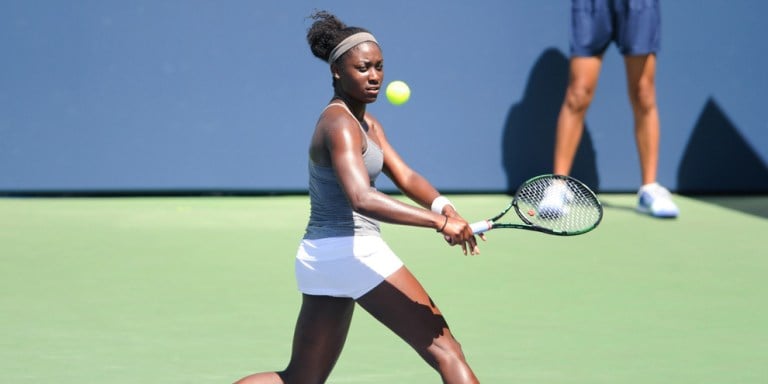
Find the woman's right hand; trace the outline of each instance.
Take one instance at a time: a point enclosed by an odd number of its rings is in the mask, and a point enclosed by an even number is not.
[[[480,253],[476,238],[468,222],[459,216],[456,215],[452,217],[444,216],[448,218],[441,232],[443,234],[446,241],[453,246],[457,245],[461,246],[463,252],[466,256],[468,251],[472,255],[476,255]]]

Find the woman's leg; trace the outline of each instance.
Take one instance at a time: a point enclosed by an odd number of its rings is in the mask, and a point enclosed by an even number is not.
[[[557,122],[553,169],[553,173],[566,175],[570,174],[574,159],[580,143],[584,128],[584,118],[593,98],[602,64],[602,56],[593,57],[574,57],[570,61],[569,83]]]
[[[658,162],[658,155],[660,136],[660,128],[659,117],[656,100],[655,84],[656,58],[654,54],[636,56],[625,56],[625,62],[629,97],[634,114],[636,143],[641,167],[642,185],[649,184],[656,181]]]
[[[254,374],[240,380],[235,384],[319,384],[324,383],[334,366],[343,348],[349,329],[355,304],[352,299],[308,295],[304,294],[303,299],[294,334],[291,359],[286,369],[281,372],[270,372]]]
[[[442,314],[421,285],[406,267],[402,267],[375,288],[358,299],[358,304],[409,344],[434,368],[440,373],[444,383],[479,383],[466,361],[459,343],[452,335]]]

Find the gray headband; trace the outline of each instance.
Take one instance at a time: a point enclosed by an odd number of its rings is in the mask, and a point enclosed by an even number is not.
[[[350,49],[361,43],[369,41],[376,43],[378,46],[378,43],[372,34],[365,32],[360,32],[349,36],[340,42],[331,52],[328,60],[329,64],[333,63],[346,52]]]

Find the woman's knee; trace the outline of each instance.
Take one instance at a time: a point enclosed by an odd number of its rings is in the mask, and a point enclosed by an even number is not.
[[[656,108],[656,104],[655,85],[650,81],[642,81],[630,90],[630,99],[635,110],[640,113],[645,113]]]
[[[594,95],[594,87],[581,82],[572,82],[567,89],[565,103],[566,107],[575,113],[584,113],[591,103]]]

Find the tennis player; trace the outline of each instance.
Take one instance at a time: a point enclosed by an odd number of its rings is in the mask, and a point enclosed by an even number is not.
[[[309,191],[311,206],[309,221],[295,259],[295,273],[299,290],[304,294],[296,325],[290,361],[284,371],[259,373],[245,377],[236,383],[324,383],[330,374],[343,348],[356,303],[409,344],[431,366],[438,372],[444,383],[478,383],[446,321],[423,287],[381,238],[379,221],[434,229],[452,245],[459,245],[465,254],[479,254],[476,240],[469,225],[427,180],[408,166],[389,143],[380,123],[366,111],[366,105],[375,101],[383,87],[384,68],[382,52],[374,36],[362,28],[347,26],[331,13],[320,11],[311,16],[314,21],[308,31],[307,37],[312,53],[330,65],[334,95],[319,117],[309,147]],[[421,207],[403,203],[376,190],[374,181],[381,172],[385,173],[399,189]]]

